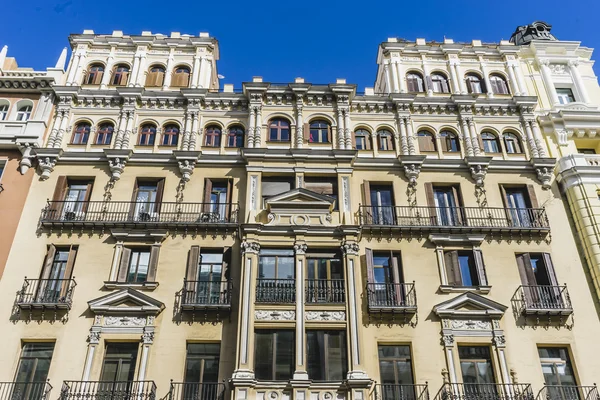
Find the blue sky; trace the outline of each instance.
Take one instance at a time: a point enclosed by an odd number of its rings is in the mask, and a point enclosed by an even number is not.
[[[600,0],[494,1],[488,0],[370,1],[306,0],[302,1],[191,1],[187,2],[163,1],[116,0],[95,2],[88,0],[29,0],[26,6],[18,1],[3,1],[0,28],[0,46],[9,45],[9,56],[17,57],[19,65],[41,69],[54,64],[62,48],[68,45],[68,35],[92,28],[97,33],[110,33],[114,30],[122,30],[126,34],[139,34],[143,30],[167,34],[173,31],[196,35],[200,32],[208,32],[219,40],[221,56],[218,66],[220,74],[226,77],[221,83],[232,83],[237,87],[257,74],[272,82],[289,82],[299,76],[312,83],[332,83],[337,78],[346,78],[348,82],[358,84],[360,90],[373,85],[375,79],[377,46],[389,37],[399,37],[412,40],[418,37],[440,41],[445,37],[468,42],[475,38],[492,43],[509,38],[516,27],[537,20],[543,20],[553,25],[552,33],[561,40],[579,40],[586,46],[600,49],[599,22]]]

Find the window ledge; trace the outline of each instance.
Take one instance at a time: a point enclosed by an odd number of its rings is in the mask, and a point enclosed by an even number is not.
[[[104,289],[112,290],[122,288],[131,288],[141,290],[146,290],[151,291],[157,288],[159,284],[158,282],[131,283],[126,282],[104,281]]]
[[[491,286],[458,286],[444,285],[440,285],[439,291],[443,293],[454,293],[473,292],[479,294],[488,294],[491,290]]]

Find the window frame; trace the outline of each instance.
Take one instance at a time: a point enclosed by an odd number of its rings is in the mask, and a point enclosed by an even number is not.
[[[295,329],[255,329],[255,354],[258,355],[262,353],[258,348],[262,343],[259,339],[261,335],[271,335],[271,346],[266,348],[271,350],[271,367],[270,376],[263,378],[262,373],[270,372],[262,368],[257,368],[257,363],[260,357],[255,357],[255,374],[257,380],[278,381],[287,381],[292,379],[295,367],[296,359],[296,353],[294,344],[296,340]],[[289,376],[278,379],[277,373],[278,367],[277,359],[278,353],[278,334],[286,333],[293,338],[292,343],[287,343],[287,348],[291,348],[291,356],[289,362]]]
[[[461,289],[468,288],[475,288],[488,287],[489,283],[487,279],[487,275],[482,253],[479,248],[465,249],[466,248],[451,249],[443,249],[443,264],[446,281],[442,286],[457,288]],[[466,255],[470,258],[468,267],[469,273],[470,285],[466,285],[463,272],[464,267],[460,262],[460,257]]]
[[[191,68],[185,65],[181,65],[173,68],[172,76],[171,87],[177,87],[184,88],[189,87],[191,74]],[[185,82],[183,82],[184,80],[185,78]]]
[[[414,369],[412,348],[411,344],[397,344],[383,343],[379,342],[378,347],[379,375],[382,385],[413,385],[415,381],[414,378]],[[410,365],[411,382],[400,382],[398,373],[397,362],[404,362]],[[392,363],[394,371],[394,383],[392,384],[385,382],[382,376],[382,361]],[[382,348],[408,348],[408,356],[397,355],[395,351],[393,356],[385,357],[387,356],[382,356]]]
[[[315,119],[308,124],[308,130],[309,128],[308,137],[308,143],[327,144],[331,144],[331,124],[327,120],[321,119]],[[313,135],[313,131],[316,136],[316,141]]]
[[[180,130],[178,125],[174,124],[168,124],[163,127],[162,132],[162,136],[161,145],[164,146],[176,147],[178,145],[178,141]]]
[[[75,145],[87,145],[90,136],[92,124],[86,121],[81,121],[76,124],[72,134],[70,144]],[[87,126],[87,130],[83,128]]]
[[[245,139],[245,129],[240,125],[233,125],[227,129],[227,135],[226,148],[243,148]],[[232,144],[233,139],[233,146]]]
[[[415,71],[410,71],[406,73],[407,91],[410,93],[425,93],[425,88],[423,74],[419,72]]]
[[[450,130],[443,130],[439,132],[440,138],[440,143],[442,152],[447,153],[460,153],[461,151],[460,139],[458,135],[454,132]],[[456,150],[452,150],[452,145],[448,145],[453,141],[454,141],[456,145]]]
[[[436,72],[431,73],[430,78],[432,86],[431,88],[434,93],[441,94],[450,94],[450,89],[449,80],[445,74],[436,71]]]
[[[428,130],[424,129],[417,131],[417,139],[419,147],[419,151],[421,152],[425,152],[429,153],[436,152],[438,151],[436,139],[435,134],[434,134]],[[424,149],[425,145],[425,139],[421,139],[421,138],[429,137],[431,138],[430,142],[433,148],[434,149]]]
[[[158,129],[154,123],[144,123],[140,128],[140,132],[137,145],[140,146],[154,146]]]
[[[114,67],[113,71],[113,75],[111,78],[111,86],[126,86],[128,83],[131,71],[130,65],[125,64],[119,64]]]
[[[368,130],[363,128],[358,128],[360,129],[356,129],[353,133],[354,140],[353,141],[354,149],[358,150],[359,151],[369,151],[372,149],[371,142],[370,137],[371,139],[371,134]],[[358,148],[358,142],[359,138],[364,138],[364,142],[365,144],[364,148]]]
[[[510,89],[508,85],[508,82],[505,77],[497,73],[491,73],[488,78],[490,83],[491,89],[493,94],[498,95],[511,95]]]
[[[485,80],[479,75],[473,72],[470,72],[465,75],[465,80],[467,88],[469,94],[484,94],[486,91],[485,84]],[[476,82],[479,86],[479,91],[475,91],[473,86]]]
[[[14,382],[26,384],[40,383],[41,384],[46,382],[48,374],[52,365],[52,361],[56,345],[55,341],[27,341],[21,343],[21,350],[15,374]],[[52,347],[49,357],[35,357],[30,355],[26,355],[27,350],[28,352],[36,349],[28,350],[28,347],[43,346],[47,346],[51,345]],[[40,360],[48,360],[48,368],[43,379],[34,380]],[[24,372],[28,375],[26,381],[21,381],[19,376],[24,362],[30,361],[28,360],[35,360],[33,364],[34,364],[32,369],[28,371],[27,367],[24,368]],[[29,398],[29,396],[25,396],[24,398]]]
[[[577,101],[575,97],[574,92],[571,87],[555,87],[555,91],[556,91],[560,106],[561,105],[567,105],[573,103]],[[568,101],[564,101],[562,100],[567,99]]]
[[[84,85],[100,85],[102,81],[105,71],[105,67],[103,64],[95,63],[89,66],[87,70],[87,74],[85,78]]]
[[[222,130],[220,126],[212,124],[206,127],[204,131],[205,136],[204,143],[204,147],[219,148],[221,145],[221,140]]]
[[[269,121],[269,131],[268,142],[281,142],[286,143],[291,141],[291,124],[288,119],[282,118],[274,118]],[[287,130],[287,139],[283,139],[284,137],[283,132]],[[276,133],[274,138],[273,136],[273,129]],[[287,127],[286,127],[282,124],[287,124]]]
[[[0,121],[6,120],[8,117],[8,113],[10,109],[10,103],[4,103],[0,104]]]
[[[484,153],[497,154],[501,153],[503,151],[502,150],[498,136],[498,135],[492,132],[488,131],[485,131],[480,134],[481,142]],[[496,151],[488,151],[486,147],[487,143],[495,143],[496,149]],[[487,137],[483,135],[488,135],[488,137]]]
[[[323,382],[341,381],[345,380],[348,370],[348,357],[347,346],[348,342],[346,332],[345,330],[337,329],[306,329],[306,363],[308,376],[312,381]],[[342,366],[341,375],[341,379],[333,379],[330,375],[331,369],[332,371],[329,350],[330,348],[329,337],[334,333],[339,336],[338,340],[342,342],[339,348],[335,349],[340,351],[340,355]],[[316,341],[320,342],[318,335],[322,334],[323,351],[318,351],[319,359],[317,360],[320,365],[320,372],[324,375],[317,377],[310,373],[311,368],[310,335],[315,334],[317,335]]]
[[[395,151],[395,144],[394,137],[391,131],[387,129],[379,129],[376,134],[378,141],[378,151]]]
[[[98,125],[97,131],[96,132],[96,136],[95,145],[109,145],[112,143],[112,139],[114,132],[114,124],[111,122],[106,122]],[[110,127],[110,130],[107,128]]]
[[[521,140],[518,135],[512,132],[505,132],[503,135],[503,139],[505,150],[507,154],[524,154],[524,149]],[[508,143],[512,142],[512,148]],[[514,151],[508,151],[510,150],[516,150]]]
[[[126,278],[125,283],[130,284],[143,284],[149,282],[148,278],[151,264],[151,247],[143,246],[135,246],[129,248],[131,252],[129,258]],[[138,280],[138,276],[140,267],[140,261],[142,254],[147,254],[147,261],[145,278],[142,280]],[[132,267],[134,270],[132,273]],[[131,278],[133,273],[133,279]]]
[[[28,104],[20,106],[19,107],[16,114],[16,120],[19,121],[25,122],[30,120],[33,108],[33,104]]]

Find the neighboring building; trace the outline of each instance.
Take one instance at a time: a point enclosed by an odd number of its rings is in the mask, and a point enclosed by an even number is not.
[[[34,171],[29,171],[33,159],[32,150],[42,145],[47,126],[52,115],[53,99],[52,84],[61,78],[66,60],[66,48],[55,67],[42,71],[35,71],[30,68],[19,67],[14,57],[7,57],[8,47],[4,46],[0,52],[0,219],[1,223],[0,236],[0,278],[1,278],[11,247],[34,173]]]
[[[14,305],[0,310],[4,349],[0,354],[0,376],[6,388],[38,397],[54,386],[51,397],[101,399],[106,397],[188,399],[284,400],[383,399],[387,400],[448,399],[580,399],[598,395],[593,383],[600,372],[599,345],[595,337],[600,322],[566,208],[552,174],[555,162],[538,123],[541,107],[522,47],[505,41],[497,44],[389,40],[379,46],[376,86],[360,94],[342,79],[330,84],[310,84],[299,78],[288,84],[273,84],[256,77],[239,91],[227,84],[219,91],[217,69],[218,43],[207,35],[97,35],[88,31],[70,37],[74,52],[64,86],[55,85],[56,113],[45,146],[36,150],[40,179],[33,182],[0,288],[1,303]]]

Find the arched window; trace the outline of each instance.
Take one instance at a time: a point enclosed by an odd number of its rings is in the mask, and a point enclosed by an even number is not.
[[[480,94],[485,92],[485,86],[483,81],[480,76],[474,73],[470,73],[465,76],[465,80],[467,85],[468,92],[472,94]]]
[[[79,122],[75,127],[72,138],[71,143],[77,145],[87,144],[89,137],[91,127],[90,123],[86,122]]]
[[[156,134],[157,130],[156,125],[152,124],[144,124],[141,128],[139,140],[138,144],[142,146],[153,146],[155,142]]]
[[[330,125],[327,121],[323,120],[316,120],[311,122],[309,126],[308,139],[308,143],[330,143],[331,131]]]
[[[178,67],[174,70],[172,79],[171,86],[178,87],[188,87],[189,84],[190,70],[187,66],[182,66]]]
[[[208,126],[205,130],[205,146],[212,147],[220,147],[221,132],[221,128],[220,127],[215,125],[210,125],[212,126]]]
[[[424,92],[423,78],[421,74],[416,72],[410,72],[406,74],[407,88],[408,92]]]
[[[0,121],[5,120],[7,117],[9,108],[9,104],[3,103],[4,104],[0,104]]]
[[[434,93],[450,93],[448,82],[448,80],[446,76],[440,73],[433,73],[431,75],[432,89]]]
[[[243,126],[233,126],[229,128],[227,135],[227,147],[240,148],[244,146],[244,138],[245,134]]]
[[[506,80],[501,76],[496,74],[492,74],[489,78],[491,88],[493,93],[495,94],[499,94],[503,95],[506,94],[510,94]]]
[[[145,86],[150,87],[161,87],[164,82],[165,72],[165,68],[159,65],[154,66],[150,67],[146,80]]]
[[[114,130],[114,127],[112,123],[102,123],[98,128],[96,139],[96,145],[110,145],[111,143]]]
[[[19,121],[27,121],[30,119],[32,110],[32,105],[24,105],[19,108],[16,116],[16,120]]]
[[[500,152],[500,148],[497,136],[494,134],[490,132],[484,132],[481,134],[481,138],[483,145],[484,152],[489,153],[498,153]]]
[[[392,133],[390,131],[383,129],[384,130],[380,130],[377,132],[378,146],[378,150],[382,151],[393,150],[394,150],[394,142]]]
[[[270,121],[269,126],[269,141],[278,142],[286,142],[290,141],[290,125],[288,121],[284,119],[278,118]]]
[[[444,152],[460,152],[460,145],[458,136],[454,133],[450,131],[441,131],[440,134],[440,140],[443,153]]]
[[[88,72],[86,77],[85,78],[85,84],[90,85],[100,85],[103,77],[104,71],[104,66],[101,64],[93,64],[88,68]]]
[[[363,129],[359,129],[354,132],[354,139],[355,149],[358,150],[371,150],[370,134],[367,130]]]
[[[505,133],[503,136],[505,146],[507,154],[522,154],[523,152],[521,142],[517,136],[513,133]]]
[[[421,152],[433,152],[437,151],[434,135],[427,131],[420,131],[417,133],[419,148]]]
[[[124,86],[128,83],[129,74],[130,68],[126,65],[120,64],[122,65],[117,65],[114,69],[114,73],[111,81],[111,85],[118,86]]]
[[[162,142],[161,144],[165,146],[177,146],[178,142],[179,130],[178,126],[174,124],[170,124],[166,126],[165,126],[163,130],[162,138]]]

